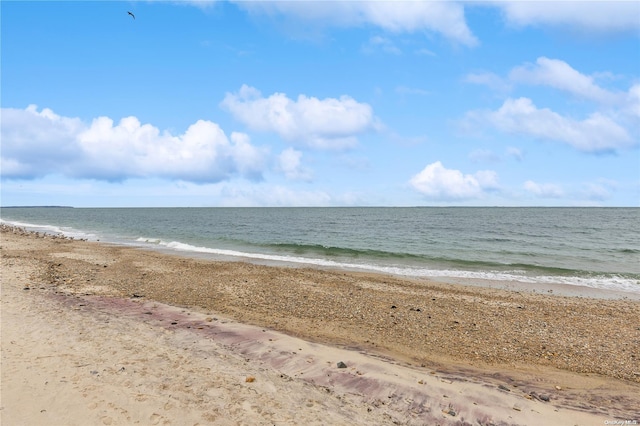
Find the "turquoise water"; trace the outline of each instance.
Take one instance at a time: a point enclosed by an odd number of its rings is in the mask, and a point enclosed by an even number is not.
[[[636,208],[115,208],[1,208],[1,222],[49,232],[58,232],[75,237],[180,252],[184,254],[217,259],[248,258],[260,261],[293,263],[383,272],[406,276],[455,279],[497,280],[537,283],[560,283],[640,293],[640,209]]]

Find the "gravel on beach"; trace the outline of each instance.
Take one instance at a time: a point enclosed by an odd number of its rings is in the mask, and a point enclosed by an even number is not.
[[[39,274],[32,276],[33,286],[46,286],[60,292],[148,299],[207,313],[225,315],[240,321],[282,331],[308,340],[364,349],[417,365],[438,366],[454,364],[480,368],[550,368],[577,373],[593,374],[640,383],[640,302],[632,300],[573,297],[447,284],[375,274],[315,268],[268,266],[242,262],[226,262],[189,258],[132,248],[45,235],[3,225],[1,229],[3,257],[38,259]]]

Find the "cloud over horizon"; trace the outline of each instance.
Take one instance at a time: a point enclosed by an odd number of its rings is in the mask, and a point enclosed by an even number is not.
[[[410,186],[431,200],[438,201],[466,200],[479,198],[488,191],[498,190],[498,176],[494,171],[488,170],[479,171],[474,174],[464,174],[458,170],[445,168],[439,160],[428,165],[420,172],[412,177],[409,182]]]
[[[41,177],[51,174],[60,174],[64,176],[111,181],[120,181],[132,178],[143,178],[156,177],[197,182],[218,182],[237,174],[255,180],[260,178],[265,167],[265,148],[254,147],[246,134],[233,132],[229,139],[217,124],[206,120],[199,120],[190,126],[183,134],[173,135],[167,131],[162,132],[151,124],[141,124],[137,118],[132,116],[122,118],[116,125],[110,117],[97,117],[88,125],[79,119],[60,116],[45,107],[40,112],[34,104],[24,109],[4,108],[1,132],[3,144],[1,161],[3,178],[26,179]]]

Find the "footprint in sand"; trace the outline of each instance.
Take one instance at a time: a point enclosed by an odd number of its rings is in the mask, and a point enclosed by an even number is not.
[[[111,425],[113,423],[113,419],[111,417],[105,416],[101,418],[103,424],[106,425]]]
[[[150,416],[150,421],[152,425],[156,425],[160,423],[160,421],[164,418],[160,415],[155,413]]]

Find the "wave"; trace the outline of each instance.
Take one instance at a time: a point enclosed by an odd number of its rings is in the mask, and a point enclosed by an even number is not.
[[[586,276],[591,273],[588,271],[529,263],[520,263],[498,262],[488,260],[466,259],[401,252],[394,252],[371,249],[357,249],[322,245],[316,244],[275,243],[258,245],[267,249],[274,249],[299,255],[310,254],[314,257],[319,255],[325,258],[334,259],[338,258],[352,260],[356,259],[369,260],[396,261],[412,264],[425,263],[442,267],[477,271],[489,269],[498,270],[516,270],[533,274],[542,275],[547,274],[555,276],[572,276],[577,275]],[[500,255],[516,255],[525,256],[530,259],[535,259],[539,256],[534,253],[520,253],[501,251]]]
[[[619,253],[632,254],[640,254],[640,249],[635,249],[627,248],[625,249],[620,249],[615,251]]]
[[[257,250],[215,248],[195,245],[178,241],[165,241],[159,238],[149,237],[128,239],[98,237],[105,241],[110,239],[113,243],[156,249],[203,254],[221,258],[240,259],[251,259],[258,261],[315,266],[331,268],[368,271],[408,277],[500,281],[513,281],[536,284],[567,284],[601,289],[640,293],[640,274],[609,274],[545,266],[527,263],[502,263],[480,260],[469,260],[368,249],[357,249],[310,244],[282,243],[253,245]],[[0,219],[0,223],[24,228],[30,230],[92,240],[97,240],[98,235],[87,232],[82,232],[72,228],[45,224],[38,224]],[[636,254],[640,250],[624,248],[620,250],[626,253]],[[244,242],[236,242],[240,247]],[[526,255],[532,259],[536,256]]]
[[[38,224],[16,221],[8,221],[0,218],[0,224],[3,224],[16,227],[23,228],[29,231],[41,232],[47,234],[61,235],[74,238],[81,239],[95,240],[97,239],[95,234],[81,231],[68,227],[60,227],[55,225],[45,224]]]
[[[64,233],[63,229],[53,225],[42,225],[23,222],[15,221],[7,221],[3,219],[0,219],[0,223],[11,226],[22,228],[29,230],[60,234]]]
[[[405,252],[393,252],[371,249],[358,249],[314,244],[282,243],[273,243],[271,244],[261,244],[256,245],[263,248],[300,254],[306,253],[317,254],[328,257],[371,258],[390,259],[388,258],[411,259],[424,259],[424,256]]]
[[[335,260],[319,257],[307,257],[289,254],[271,254],[197,246],[175,241],[167,242],[154,238],[137,238],[139,242],[177,251],[208,254],[223,257],[248,259],[289,264],[299,264],[340,269],[359,270],[384,273],[399,276],[426,278],[454,278],[489,281],[513,281],[536,284],[564,284],[582,286],[600,289],[640,293],[640,276],[632,275],[596,274],[568,269],[544,267],[535,265],[517,264],[510,265],[487,262],[469,261],[455,261],[460,268],[432,268],[424,266],[384,265],[377,262],[367,262],[368,259],[363,257],[359,263]],[[334,251],[353,251],[350,249],[327,248]],[[359,253],[367,253],[369,250],[353,250]],[[467,266],[483,267],[473,270]],[[321,246],[313,246],[316,250]],[[531,273],[534,269],[539,273]],[[386,256],[390,253],[382,252]],[[495,268],[486,268],[491,265]]]

